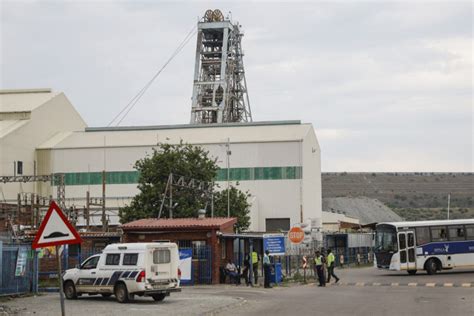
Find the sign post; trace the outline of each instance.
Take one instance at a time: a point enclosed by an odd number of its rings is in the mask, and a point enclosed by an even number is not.
[[[60,298],[61,311],[61,315],[64,316],[65,316],[65,310],[64,295],[62,283],[62,273],[61,260],[60,247],[56,245],[56,253],[58,268],[58,282]]]
[[[304,279],[304,283],[306,283],[306,274],[307,264],[307,260],[306,256],[303,256],[303,265]]]
[[[61,315],[65,316],[64,296],[62,282],[62,277],[61,258],[59,246],[67,244],[80,244],[82,240],[77,232],[67,219],[57,204],[52,200],[50,206],[41,224],[33,242],[32,247],[33,249],[42,248],[50,246],[55,246],[58,266],[58,282],[60,297]]]

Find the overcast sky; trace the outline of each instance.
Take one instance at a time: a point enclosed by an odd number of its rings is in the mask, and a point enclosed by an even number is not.
[[[47,87],[64,92],[89,126],[105,126],[128,102],[166,61],[207,8],[218,8],[225,12],[232,11],[233,21],[239,21],[244,31],[243,45],[248,88],[254,121],[299,119],[314,125],[322,150],[323,171],[473,171],[473,22],[473,5],[471,1],[425,2],[358,2],[354,1],[306,2],[234,1],[230,2],[94,1],[1,1],[1,88],[32,88]],[[154,83],[121,125],[188,124],[190,115],[195,45],[194,37]]]

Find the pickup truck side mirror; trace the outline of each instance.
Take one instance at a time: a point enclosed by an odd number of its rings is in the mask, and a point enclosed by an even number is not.
[[[80,264],[76,264],[75,267],[76,269],[80,269],[80,267],[81,269]]]

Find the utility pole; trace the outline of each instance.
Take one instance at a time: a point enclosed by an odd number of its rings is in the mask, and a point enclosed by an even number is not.
[[[105,201],[106,191],[105,193],[106,187],[106,174],[105,170],[103,170],[102,175],[102,229],[105,233],[107,231],[106,214],[106,208]]]
[[[227,217],[230,217],[230,157],[231,153],[230,148],[230,137],[229,139],[228,137],[226,146],[227,164]]]
[[[172,192],[173,175],[174,174],[170,173],[170,192],[169,207],[169,211],[170,219],[174,218],[173,217],[173,204],[172,199],[173,201]]]
[[[215,217],[214,216],[214,197],[213,188],[211,190],[211,218]],[[214,182],[212,186],[213,187],[214,187]]]
[[[88,190],[86,193],[86,205],[85,212],[86,228],[88,232],[90,228],[90,193]]]
[[[448,193],[448,201],[447,214],[447,218],[449,221],[450,217],[450,193]]]

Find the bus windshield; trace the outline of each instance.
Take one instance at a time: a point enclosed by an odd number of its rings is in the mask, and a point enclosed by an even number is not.
[[[378,252],[395,252],[398,250],[397,243],[397,237],[396,230],[394,229],[380,229],[382,230],[377,230],[376,234],[375,247],[375,251]]]

